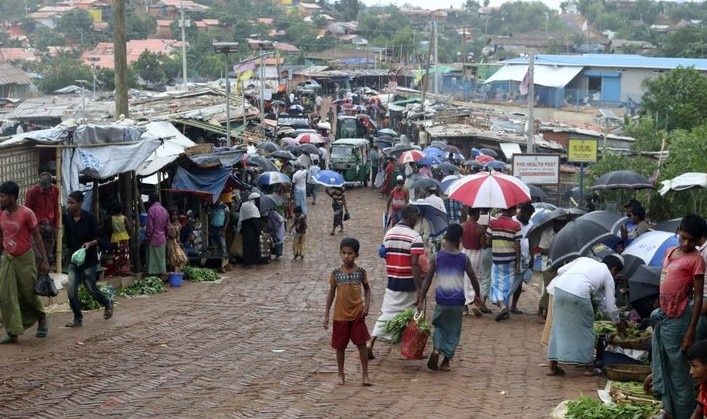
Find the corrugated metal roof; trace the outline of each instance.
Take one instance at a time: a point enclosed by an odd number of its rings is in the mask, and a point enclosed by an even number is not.
[[[698,70],[703,71],[707,71],[707,59],[677,58],[645,57],[647,56],[624,54],[584,54],[580,55],[537,55],[535,59],[535,64],[602,67],[627,68],[664,69],[674,69],[678,67],[693,67]],[[501,61],[501,63],[510,64],[527,64],[529,60],[525,57],[520,57],[512,59]]]
[[[32,79],[30,75],[22,70],[9,64],[5,63],[0,63],[0,85],[7,85],[12,84],[23,85],[27,85],[31,83]]]

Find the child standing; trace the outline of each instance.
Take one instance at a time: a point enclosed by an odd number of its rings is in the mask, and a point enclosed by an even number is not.
[[[437,285],[435,291],[435,298],[436,304],[432,320],[434,328],[433,339],[433,351],[429,357],[427,367],[432,370],[450,371],[450,361],[454,354],[460,340],[464,307],[466,302],[464,290],[465,273],[468,277],[475,293],[473,304],[481,305],[479,284],[468,256],[460,251],[460,244],[463,233],[463,227],[458,224],[450,224],[447,230],[445,244],[442,250],[430,257],[429,268],[419,294],[417,307],[422,307],[433,278],[437,272]],[[442,363],[438,365],[440,352],[444,357]]]
[[[342,265],[331,273],[329,280],[330,288],[327,298],[323,325],[324,329],[328,329],[330,308],[335,298],[333,325],[331,345],[336,350],[338,371],[338,384],[342,386],[345,382],[344,366],[345,350],[350,339],[356,346],[358,350],[362,368],[362,386],[370,386],[368,375],[368,357],[366,343],[370,338],[365,321],[369,309],[371,292],[368,282],[366,271],[362,268],[356,265],[355,261],[359,254],[360,246],[358,240],[351,238],[344,238],[340,244],[340,254],[342,261]],[[361,289],[363,289],[364,300]]]
[[[127,276],[131,275],[130,253],[129,244],[130,237],[128,232],[133,230],[130,220],[123,213],[121,204],[115,201],[111,206],[111,240],[113,247],[113,262],[116,276]]]
[[[692,345],[685,355],[688,360],[690,365],[690,374],[693,379],[699,383],[699,393],[695,410],[690,418],[695,419],[700,419],[704,418],[707,411],[707,340],[701,340]]]
[[[307,216],[303,212],[302,207],[298,206],[294,209],[294,220],[292,225],[289,230],[292,235],[294,230],[293,251],[294,254],[293,259],[294,261],[298,256],[304,259],[305,249],[305,238],[307,227]]]

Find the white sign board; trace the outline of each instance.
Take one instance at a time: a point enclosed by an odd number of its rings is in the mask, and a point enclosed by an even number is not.
[[[543,185],[559,183],[560,163],[560,156],[557,154],[515,154],[513,157],[513,176],[518,178],[527,184]]]

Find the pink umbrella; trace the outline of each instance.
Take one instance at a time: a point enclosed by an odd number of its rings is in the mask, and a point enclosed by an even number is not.
[[[322,136],[316,133],[305,133],[298,135],[295,140],[296,140],[298,144],[313,143],[322,143],[326,142],[322,137]]]
[[[476,157],[475,160],[480,163],[485,164],[490,162],[496,160],[495,158],[490,156],[484,155],[480,155]]]
[[[352,109],[355,111],[361,112],[365,112],[367,110],[366,106],[362,105],[355,105]]]
[[[402,164],[411,162],[415,162],[423,158],[425,155],[424,153],[418,150],[409,150],[402,153],[401,154],[398,159],[398,162]]]
[[[355,107],[356,106],[351,103],[343,103],[341,106],[341,108],[347,110],[351,110],[355,108]]]
[[[285,144],[292,145],[298,145],[299,143],[295,138],[291,137],[283,137],[282,140]]]
[[[450,187],[447,192],[449,198],[463,203],[473,208],[501,208],[506,209],[531,200],[529,188],[520,180],[512,176],[493,171],[491,172],[483,172],[471,175],[464,176]]]

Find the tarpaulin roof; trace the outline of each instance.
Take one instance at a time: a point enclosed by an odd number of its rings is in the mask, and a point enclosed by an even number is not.
[[[171,123],[164,121],[155,121],[148,123],[145,127],[147,132],[157,137],[165,140],[144,162],[136,171],[137,175],[146,176],[156,172],[168,164],[172,163],[175,160],[183,153],[184,148],[193,146],[196,144],[185,136],[176,128]]]
[[[557,66],[535,65],[533,77],[534,84],[548,87],[561,88],[565,86],[581,72],[584,67]],[[528,65],[507,65],[499,69],[499,70],[486,80],[486,84],[496,81],[522,81],[528,70]]]
[[[208,193],[212,195],[212,202],[216,202],[225,186],[226,182],[231,176],[231,168],[193,169],[190,171],[178,166],[172,185],[172,189],[191,192]]]
[[[246,153],[242,151],[222,151],[205,154],[190,156],[190,160],[199,166],[205,167],[216,166],[232,166],[238,163]]]

